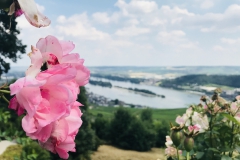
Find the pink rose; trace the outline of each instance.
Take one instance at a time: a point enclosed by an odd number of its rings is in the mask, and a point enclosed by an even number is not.
[[[39,40],[37,44],[37,47],[41,52],[45,63],[46,61],[48,68],[50,68],[58,64],[69,64],[69,67],[74,68],[77,70],[77,74],[75,78],[76,82],[79,86],[82,86],[88,83],[89,78],[90,74],[89,70],[85,67],[83,65],[84,60],[79,58],[79,54],[75,53],[70,54],[70,53],[75,47],[75,45],[71,42],[63,41],[59,41],[56,37],[50,36],[45,37],[47,38],[43,38]]]
[[[193,132],[194,134],[200,131],[201,127],[199,124],[196,124],[192,126],[188,126],[188,128],[189,132]]]
[[[15,95],[14,99],[13,98],[10,102],[9,108],[17,110],[26,110],[29,115],[32,116],[34,115],[36,111],[39,104],[41,103],[42,99],[40,88],[46,81],[44,80],[40,81],[35,78],[40,71],[40,70],[42,63],[42,56],[39,50],[33,47],[32,48],[32,52],[28,54],[30,55],[32,65],[30,66],[26,72],[26,77],[24,77],[19,79],[14,83],[10,85],[10,87],[11,95]]]
[[[19,115],[26,113],[22,120],[22,126],[27,136],[38,141],[43,147],[54,153],[58,153],[61,158],[68,159],[68,151],[75,151],[75,137],[82,122],[81,117],[82,113],[78,107],[82,105],[77,101],[77,96],[80,92],[79,87],[88,83],[90,72],[83,64],[84,60],[79,58],[78,53],[70,54],[74,47],[73,43],[69,42],[60,42],[54,36],[49,36],[44,39],[40,39],[36,46],[39,48],[32,47],[32,51],[29,55],[31,59],[31,65],[26,72],[26,76],[17,80],[15,83],[10,85],[11,95],[15,95],[10,102],[9,108],[16,110]],[[48,68],[44,71],[39,70],[43,63],[47,63]]]
[[[69,116],[61,119],[52,123],[52,131],[50,137],[46,142],[42,142],[40,141],[41,146],[54,153],[58,153],[61,158],[66,159],[67,159],[69,155],[68,154],[67,152],[70,151],[75,152],[75,144],[74,140],[80,126],[81,126],[82,122],[81,118],[80,118],[82,114],[78,106],[82,104],[75,102],[71,110],[71,112]]]

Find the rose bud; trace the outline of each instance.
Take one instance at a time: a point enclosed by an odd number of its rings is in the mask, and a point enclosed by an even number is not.
[[[174,145],[177,147],[179,146],[181,142],[183,137],[183,132],[182,134],[181,130],[172,130],[171,135],[170,136],[172,140]]]
[[[192,137],[186,137],[184,141],[184,147],[187,152],[189,152],[193,149],[194,143],[194,141]]]

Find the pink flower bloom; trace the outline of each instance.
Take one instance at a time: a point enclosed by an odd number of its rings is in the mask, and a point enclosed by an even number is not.
[[[234,102],[232,102],[230,108],[230,110],[232,114],[236,114],[236,113],[239,109],[238,103]]]
[[[55,121],[52,125],[52,131],[49,139],[45,142],[40,142],[41,146],[54,153],[58,153],[61,158],[66,159],[67,159],[69,155],[68,154],[67,152],[70,151],[75,152],[75,145],[74,140],[80,126],[81,126],[82,122],[81,118],[80,118],[82,114],[78,106],[82,104],[75,102],[71,110],[71,112],[69,116],[65,118],[59,119],[61,120]]]
[[[40,69],[42,62],[42,58],[41,54],[37,48],[32,47],[32,51],[29,55],[31,59],[32,65],[30,66],[26,72],[26,77],[21,78],[19,79],[14,83],[10,85],[11,95],[15,95],[14,100],[13,98],[10,102],[9,108],[14,109],[18,112],[19,108],[21,110],[25,110],[32,116],[34,115],[39,104],[41,103],[42,99],[40,90],[40,86],[42,86],[45,82],[45,80],[41,81],[36,80],[35,77],[40,71]]]
[[[165,155],[168,157],[172,157],[173,158],[177,157],[177,149],[173,147],[169,146],[165,149]],[[180,150],[178,152],[180,156],[182,154],[182,150]]]
[[[195,133],[200,131],[201,127],[199,124],[195,124],[197,125],[189,126],[188,128],[189,132],[193,132],[195,135]]]
[[[185,114],[182,115],[184,116],[178,116],[176,119],[176,123],[178,123],[182,128],[185,124],[185,126],[189,126],[190,124],[190,118],[189,120],[190,116],[189,115],[185,113]]]
[[[170,137],[171,136],[166,136],[166,143],[165,144],[167,147],[172,145],[173,143]]]
[[[26,115],[22,118],[22,126],[27,136],[38,141],[43,147],[54,153],[58,153],[61,158],[68,159],[68,151],[75,151],[75,137],[82,122],[81,117],[82,113],[78,107],[82,105],[77,101],[77,96],[80,92],[79,87],[86,84],[88,82],[90,74],[89,70],[83,66],[83,60],[79,58],[79,54],[69,54],[75,46],[70,42],[60,42],[54,36],[49,36],[45,39],[41,39],[37,45],[40,49],[32,47],[32,51],[29,55],[31,59],[31,64],[26,72],[26,76],[17,80],[15,83],[10,85],[11,95],[15,95],[10,102],[9,108],[16,110],[19,116],[26,111]],[[40,71],[41,65],[46,62],[49,68],[44,71]]]
[[[234,98],[238,101],[240,101],[240,95],[239,95]]]
[[[192,109],[192,107],[191,107],[187,109],[185,114],[182,115],[184,116],[178,116],[175,121],[177,122],[175,123],[178,123],[182,128],[185,124],[185,126],[189,126],[190,124],[190,119],[189,119],[191,116],[193,112]]]
[[[195,125],[199,125],[200,127],[199,132],[202,133],[209,128],[209,123],[208,118],[206,114],[204,115],[201,114],[197,112],[194,112],[192,118],[192,124]]]
[[[20,105],[17,101],[16,96],[14,96],[10,101],[9,108],[15,110],[16,110],[16,111],[18,115],[19,116],[23,114],[24,114],[24,108],[21,106]]]
[[[48,36],[45,38],[43,38],[38,41],[37,46],[37,47],[41,52],[43,56],[44,62],[46,62],[48,67],[49,68],[50,68],[58,64],[69,64],[70,66],[71,67],[76,69],[77,70],[77,74],[75,78],[76,82],[79,86],[82,86],[88,83],[88,81],[90,74],[89,70],[85,67],[83,65],[84,60],[79,58],[79,54],[75,53],[70,54],[70,52],[74,49],[75,45],[72,42],[60,41],[56,38],[52,36]]]
[[[240,121],[240,112],[237,112],[234,117],[239,123]]]
[[[7,14],[12,15],[15,11],[15,15],[17,16],[21,16],[19,15],[24,14],[26,18],[29,22],[31,24],[36,27],[43,27],[48,26],[51,22],[47,17],[43,15],[38,11],[36,3],[35,4],[34,0],[20,0],[13,2],[11,6],[9,8],[9,13]]]
[[[20,9],[19,9],[15,11],[15,16],[17,17],[21,16],[24,12]]]
[[[208,106],[206,105],[205,104],[203,108],[206,112],[208,110]]]

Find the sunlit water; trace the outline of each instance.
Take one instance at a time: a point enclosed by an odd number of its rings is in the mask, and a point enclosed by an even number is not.
[[[179,91],[171,89],[163,88],[155,86],[151,86],[142,84],[135,84],[127,82],[123,82],[115,81],[104,79],[90,78],[94,80],[99,80],[111,82],[110,83],[114,86],[111,88],[97,86],[89,84],[85,87],[89,89],[87,90],[96,94],[101,95],[107,98],[112,99],[118,99],[127,103],[146,106],[154,108],[182,108],[187,107],[192,104],[198,104],[200,101],[200,95],[193,94],[182,91]],[[132,87],[130,88],[146,89],[160,95],[165,95],[165,98],[157,97],[153,96],[149,96],[138,94],[134,92],[114,87],[115,86],[119,86],[127,88]]]

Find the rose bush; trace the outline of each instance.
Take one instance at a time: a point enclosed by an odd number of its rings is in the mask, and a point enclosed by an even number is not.
[[[185,114],[176,118],[176,126],[171,125],[171,137],[167,136],[166,148],[165,152],[166,156],[170,159],[190,159],[194,160],[197,159],[201,160],[208,159],[215,160],[232,159],[236,159],[236,160],[240,158],[240,152],[239,148],[240,144],[240,123],[239,119],[240,111],[240,103],[239,96],[232,102],[227,101],[220,96],[220,89],[216,89],[213,96],[210,98],[204,96],[201,98],[202,102],[198,105],[192,105],[187,109]],[[176,153],[181,151],[182,155]],[[175,135],[181,135],[184,134],[184,137]]]

